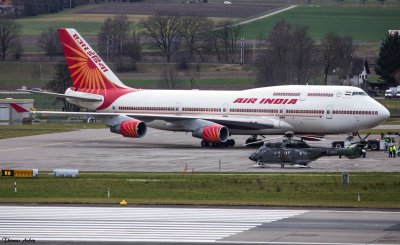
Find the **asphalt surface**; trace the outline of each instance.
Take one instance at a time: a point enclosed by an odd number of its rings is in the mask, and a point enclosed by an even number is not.
[[[400,244],[400,214],[397,210],[385,211],[342,209],[329,210],[325,209],[257,208],[152,207],[123,207],[26,205],[0,205],[0,238],[2,243],[69,244],[115,244],[119,243],[158,244],[283,244]],[[186,168],[195,171],[263,172],[278,171],[290,172],[319,171],[323,172],[374,171],[392,172],[400,170],[400,158],[389,159],[383,151],[367,151],[367,157],[353,160],[335,157],[322,158],[311,163],[311,168],[297,168],[290,166],[283,169],[278,165],[274,165],[269,168],[255,168],[248,157],[255,149],[242,146],[247,136],[234,137],[238,144],[233,148],[201,148],[199,139],[193,138],[190,134],[161,131],[150,129],[146,137],[139,139],[131,139],[112,134],[106,129],[89,129],[79,131],[0,140],[0,168],[52,170],[56,168],[76,168],[82,171],[150,171],[161,172],[182,171]],[[321,141],[312,145],[330,146],[330,141]],[[328,137],[332,139],[345,139],[345,134]]]
[[[101,242],[108,244],[124,243],[179,244],[324,244],[400,244],[400,212],[364,210],[328,210],[248,208],[145,207],[111,207],[77,206],[8,206],[0,206],[0,238],[6,243],[65,244],[72,243],[81,244],[86,243],[97,244]]]
[[[0,140],[0,168],[27,169],[39,169],[39,171],[51,171],[57,168],[75,168],[81,171],[135,171],[158,172],[174,172],[186,169],[198,172],[272,172],[281,171],[285,172],[298,171],[329,172],[339,172],[378,171],[387,172],[400,171],[400,158],[388,158],[387,152],[379,151],[367,151],[367,157],[351,160],[344,157],[325,157],[311,163],[309,168],[300,168],[293,166],[287,166],[283,169],[278,165],[272,165],[268,168],[257,168],[247,157],[257,149],[243,146],[247,136],[234,136],[236,143],[235,148],[200,148],[200,139],[194,138],[190,134],[169,132],[150,129],[145,137],[139,139],[125,138],[119,135],[110,133],[108,129],[88,129],[78,131],[41,135]],[[315,142],[309,144],[320,146],[330,146],[330,140]],[[328,139],[343,140],[347,135],[330,135]],[[370,136],[370,138],[379,136]]]

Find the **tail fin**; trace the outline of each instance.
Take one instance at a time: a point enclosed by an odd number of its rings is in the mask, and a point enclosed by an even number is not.
[[[104,62],[100,57],[90,46],[75,29],[61,28],[63,29],[58,29],[58,34],[64,50],[64,54],[69,68],[74,87],[80,91],[85,92],[98,94],[104,92],[108,89],[119,88],[129,88],[124,85]]]
[[[29,112],[28,110],[21,106],[15,103],[10,103],[11,107],[18,113],[22,113]]]

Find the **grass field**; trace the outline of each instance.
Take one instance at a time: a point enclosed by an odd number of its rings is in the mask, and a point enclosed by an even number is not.
[[[30,179],[16,179],[8,177],[0,177],[0,202],[57,203],[117,203],[124,198],[131,204],[180,204],[203,205],[264,205],[346,207],[393,208],[400,208],[400,173],[350,173],[350,185],[342,186],[340,173],[317,173],[285,174],[279,173],[257,174],[192,174],[172,173],[168,174],[156,173],[80,173],[79,178],[53,178],[50,173],[41,173],[38,178]],[[17,182],[18,192],[14,194],[14,181]],[[111,199],[107,198],[107,190],[111,189]],[[361,197],[358,202],[358,193]]]
[[[244,31],[244,37],[250,39],[257,39],[260,33],[264,35],[270,32],[277,21],[284,20],[294,25],[309,26],[309,30],[312,37],[319,40],[326,32],[336,32],[342,35],[350,35],[356,40],[377,42],[382,39],[388,29],[398,29],[400,10],[399,6],[386,7],[386,6],[381,7],[377,6],[373,7],[331,6],[322,5],[319,7],[315,5],[310,6],[306,5],[302,5],[296,8],[250,24],[243,25]],[[59,28],[60,27],[69,27],[76,28],[82,35],[97,35],[104,20],[108,17],[115,16],[111,14],[79,14],[77,12],[94,7],[89,5],[70,10],[57,14],[50,14],[33,17],[19,19],[18,21],[22,26],[22,35],[38,35],[49,27]],[[141,19],[147,17],[142,15],[129,15],[130,20],[137,23]]]
[[[378,42],[384,38],[388,29],[398,29],[399,24],[400,8],[372,7],[325,7],[299,6],[299,7],[259,21],[244,25],[244,37],[250,39],[257,38],[261,34],[265,36],[271,31],[273,27],[278,21],[283,20],[293,25],[308,26],[311,37],[320,40],[327,32],[336,32],[341,35],[350,35],[354,40]]]

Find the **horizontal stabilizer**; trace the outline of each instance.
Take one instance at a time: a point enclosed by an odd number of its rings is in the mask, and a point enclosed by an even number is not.
[[[100,96],[95,94],[91,94],[73,95],[74,96],[70,95],[61,94],[57,93],[47,92],[43,90],[32,90],[22,89],[18,89],[18,91],[25,92],[33,93],[38,94],[43,94],[56,97],[62,98],[66,98],[78,100],[86,102],[99,102],[103,100],[102,96]]]

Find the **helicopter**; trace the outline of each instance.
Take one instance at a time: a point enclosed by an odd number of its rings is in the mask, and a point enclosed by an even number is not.
[[[297,165],[300,167],[308,167],[310,162],[324,156],[339,156],[339,158],[345,156],[350,159],[353,159],[367,156],[364,148],[367,144],[367,140],[360,138],[360,142],[354,143],[346,148],[312,147],[304,141],[305,139],[320,140],[319,138],[306,137],[299,139],[293,139],[294,133],[289,131],[284,134],[284,141],[273,143],[268,141],[255,152],[249,156],[249,159],[256,162],[256,167],[266,167],[270,164],[280,164],[283,169],[285,164],[292,165]],[[266,139],[265,142],[272,139]]]

